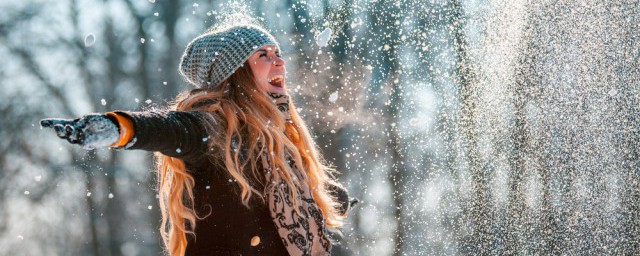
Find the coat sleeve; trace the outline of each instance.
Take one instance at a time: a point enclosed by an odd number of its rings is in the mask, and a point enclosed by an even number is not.
[[[168,156],[194,161],[207,154],[209,136],[205,122],[205,115],[209,115],[205,112],[199,111],[144,111],[140,112],[128,111],[113,111],[112,113],[125,117],[132,122],[133,130],[133,136],[126,146],[115,148],[134,149],[138,149],[150,151],[156,151]]]

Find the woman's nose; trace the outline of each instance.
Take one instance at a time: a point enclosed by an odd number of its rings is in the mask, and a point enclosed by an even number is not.
[[[280,57],[276,57],[273,61],[273,64],[276,66],[281,66],[285,64],[285,63],[284,59]]]

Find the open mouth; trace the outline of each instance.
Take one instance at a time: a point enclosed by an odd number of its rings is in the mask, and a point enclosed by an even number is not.
[[[268,78],[268,83],[274,86],[278,87],[282,87],[284,79],[284,76],[282,75],[277,75],[273,77],[269,79]]]

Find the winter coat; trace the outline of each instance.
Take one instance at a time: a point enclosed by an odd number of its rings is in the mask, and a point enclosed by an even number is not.
[[[133,138],[125,149],[140,149],[150,151],[156,151],[168,156],[179,158],[184,161],[188,170],[195,180],[194,193],[194,207],[199,217],[205,217],[196,221],[195,236],[187,235],[188,244],[186,250],[186,255],[289,255],[277,231],[265,202],[255,195],[250,200],[250,209],[243,206],[240,199],[239,188],[222,163],[210,160],[206,156],[208,152],[208,135],[201,117],[204,113],[199,111],[148,111],[142,112],[114,111],[118,115],[125,116],[132,120],[135,133]],[[331,191],[338,197],[343,206],[342,213],[347,213],[349,205],[347,191],[335,188]],[[257,190],[263,191],[258,182],[253,182]]]

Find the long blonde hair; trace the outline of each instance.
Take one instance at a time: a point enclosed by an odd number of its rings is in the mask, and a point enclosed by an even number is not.
[[[321,210],[327,225],[334,227],[342,227],[344,216],[338,213],[339,202],[327,190],[329,185],[341,187],[334,175],[336,171],[325,163],[306,126],[293,105],[293,99],[290,99],[290,112],[293,123],[286,123],[281,117],[278,109],[263,89],[256,85],[249,65],[246,63],[230,77],[217,86],[207,87],[180,93],[171,109],[178,111],[201,110],[209,114],[205,119],[210,134],[209,145],[213,149],[210,157],[223,161],[227,171],[236,181],[241,190],[240,197],[244,206],[249,207],[249,201],[252,196],[257,195],[264,199],[264,194],[249,184],[253,181],[261,181],[264,176],[260,171],[257,159],[265,153],[269,156],[270,170],[288,170],[285,158],[285,148],[291,151],[296,163],[301,163],[308,179],[300,181],[292,177],[290,172],[272,172],[273,175],[279,176],[292,188],[296,182],[304,182],[308,184],[316,203]],[[202,219],[196,213],[193,206],[193,188],[195,181],[182,160],[156,153],[156,163],[158,167],[159,199],[162,216],[162,223],[160,230],[164,244],[170,255],[184,255],[187,244],[186,234],[194,234],[196,219]],[[296,189],[289,189],[296,203],[299,196]],[[250,175],[246,174],[245,169],[249,169]]]

